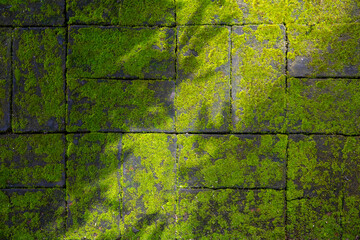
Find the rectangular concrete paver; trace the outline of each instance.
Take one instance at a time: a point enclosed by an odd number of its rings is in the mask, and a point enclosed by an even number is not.
[[[63,134],[34,134],[30,135],[0,135],[0,188],[19,187],[62,187],[65,183],[65,138]]]
[[[124,239],[175,239],[175,224],[176,218],[175,214],[176,200],[176,194],[175,190],[176,182],[175,168],[176,140],[175,135],[157,134],[125,134],[123,141],[123,153],[122,157],[123,169],[123,215],[124,225],[122,228],[122,235]]]
[[[285,163],[287,140],[286,135],[264,135],[260,136],[250,135],[197,135],[178,135],[178,185],[183,188],[194,187],[223,188],[231,188],[235,187],[244,188],[285,188]]]
[[[223,26],[184,26],[178,28],[178,51],[176,93],[176,130],[179,132],[209,132],[228,131],[230,120],[230,43],[229,37],[231,28]]]
[[[0,235],[1,239],[62,239],[65,229],[66,208],[65,207],[65,193],[63,189],[9,189],[0,191],[1,220],[0,221]]]
[[[146,80],[134,80],[130,81],[86,79],[68,79],[69,96],[68,107],[68,120],[67,131],[102,131],[106,130],[129,131],[146,131],[169,132],[174,130],[174,92],[175,90],[174,81]]]
[[[178,224],[177,228],[178,236],[185,239],[198,239],[202,238],[207,239],[246,239],[250,238],[261,239],[285,239],[284,214],[284,191],[268,190],[233,190],[229,189],[223,190],[188,190],[182,189],[180,193],[178,216]]]
[[[284,132],[285,128],[285,59],[285,29],[283,25],[262,25],[258,26],[234,26],[232,29],[232,92],[232,110],[233,132]]]
[[[12,31],[7,28],[2,28],[0,31],[0,132],[8,130],[10,126],[10,94],[11,88],[10,82],[11,64],[11,37]]]
[[[360,134],[360,87],[358,79],[300,79],[290,78],[288,81],[288,109],[287,114],[288,128],[288,132],[328,133],[355,134]]]
[[[134,79],[167,79],[175,77],[175,30],[171,28],[135,28],[123,27],[71,26],[69,33],[69,43],[67,65],[68,69],[67,73],[69,77],[96,78],[111,78]]]
[[[44,131],[48,132],[55,131],[61,131],[65,129],[65,74],[65,28],[16,28],[14,34],[13,59],[13,71],[14,75],[13,79],[13,110],[12,127],[15,132]]]
[[[77,239],[86,237],[90,239],[117,239],[120,235],[120,178],[120,171],[121,167],[120,160],[120,156],[122,135],[113,133],[104,134],[102,133],[91,133],[87,134],[71,134],[67,135],[68,148],[67,151],[67,178],[66,186],[68,214],[66,235],[67,239]]]

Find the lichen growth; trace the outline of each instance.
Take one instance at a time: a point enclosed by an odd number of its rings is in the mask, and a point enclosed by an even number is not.
[[[174,81],[139,81],[95,80],[82,80],[68,79],[69,97],[67,131],[81,131],[86,130],[90,131],[109,130],[136,131],[173,131],[174,127],[174,110],[173,103]]]
[[[120,229],[119,225],[120,217],[120,187],[119,183],[120,175],[120,152],[122,135],[113,133],[91,133],[87,134],[71,134],[67,135],[68,146],[67,153],[68,158],[67,165],[67,189],[68,217],[67,224],[66,239],[94,238],[105,239],[117,239],[120,235]]]
[[[259,188],[285,188],[285,157],[286,153],[287,137],[283,135],[272,136],[272,135],[255,136],[221,135],[216,136],[194,135],[178,135],[178,183],[181,188],[196,187],[204,187],[217,188],[222,187]]]
[[[174,30],[170,28],[138,28],[116,27],[71,27],[69,35],[69,52],[67,62],[68,70],[67,72],[69,77],[102,78],[102,77],[113,78],[138,79],[165,79],[174,78],[175,72],[175,37]]]
[[[15,29],[14,56],[14,100],[13,104],[14,116],[12,120],[12,127],[15,132],[34,131],[55,131],[64,130],[65,126],[65,94],[64,90],[65,84],[64,74],[65,58],[65,29],[61,28],[46,28],[24,29]]]
[[[232,75],[233,79],[232,83],[233,111],[233,132],[284,132],[286,128],[285,123],[285,111],[286,107],[285,102],[285,30],[283,25],[260,25],[257,26],[233,27],[231,36],[232,44]]]
[[[123,152],[122,156],[123,168],[123,177],[122,184],[124,192],[124,206],[123,210],[124,216],[124,224],[122,227],[122,236],[127,239],[175,239],[175,208],[176,204],[175,179],[175,168],[176,140],[175,135],[157,134],[125,134],[123,141]]]
[[[289,132],[301,132],[349,134],[360,134],[360,120],[358,116],[360,115],[360,89],[357,79],[298,79],[292,78],[287,80],[289,84],[288,95],[288,106],[287,119]]]

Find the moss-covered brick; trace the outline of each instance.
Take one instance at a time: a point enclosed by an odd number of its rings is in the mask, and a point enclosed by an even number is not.
[[[288,92],[288,106],[287,119],[288,130],[292,132],[333,133],[356,134],[360,134],[360,88],[358,79],[298,79],[292,78],[287,80],[289,85]]]
[[[308,25],[288,24],[288,37],[289,41],[288,64],[288,68],[290,76],[299,77],[334,77],[351,77],[360,76],[360,45],[360,23],[353,23],[351,24],[328,24]]]
[[[229,127],[230,117],[230,41],[229,37],[231,28],[223,26],[185,26],[183,27],[178,27],[178,47],[177,88],[175,104],[176,114],[176,129],[178,132],[191,131],[205,132],[218,131],[227,131]]]
[[[182,25],[185,24],[245,24],[274,23],[281,23],[284,21],[285,7],[285,0],[224,0],[176,0],[177,10],[177,23]]]
[[[343,239],[355,239],[360,237],[360,137],[347,137],[346,140],[345,145],[342,151],[343,156],[344,160],[344,175],[343,179],[344,183],[344,208],[342,224],[344,230],[343,235]]]
[[[195,187],[200,187],[221,188],[230,187],[253,188],[285,188],[285,163],[287,140],[287,136],[283,135],[264,135],[260,136],[250,135],[187,135],[178,135],[178,183],[182,188]]]
[[[237,26],[232,28],[232,97],[232,106],[233,132],[284,132],[285,128],[285,111],[286,107],[285,102],[285,29],[283,25],[261,25],[257,26]]]
[[[66,235],[66,239],[117,239],[120,235],[120,228],[119,224],[120,218],[120,187],[119,183],[120,179],[120,167],[121,169],[120,156],[122,135],[113,133],[90,133],[88,134],[71,134],[67,135],[68,148],[67,153],[68,158],[67,165],[67,176],[66,183],[68,215]]]
[[[6,239],[32,240],[39,239],[62,239],[64,233],[65,227],[66,210],[65,209],[65,191],[61,189],[10,189],[8,190],[1,190],[0,194],[0,198],[3,214],[1,218],[2,223],[0,235]]]
[[[248,191],[240,190],[186,190],[184,189],[179,192],[180,198],[179,203],[177,232],[179,237],[186,239],[278,239],[284,239],[285,235],[284,218],[284,191],[270,190],[252,190]]]
[[[10,126],[10,90],[11,92],[9,79],[0,79],[0,132],[3,132],[8,130]]]
[[[316,0],[287,0],[286,17],[286,22],[291,23],[295,22],[301,24],[306,24],[310,25],[314,24],[323,23],[331,24],[336,23],[350,23],[355,22],[360,20],[360,2],[357,0],[341,0],[343,1],[324,0],[320,1]]]
[[[65,4],[65,0],[3,0],[0,3],[0,25],[11,26],[59,26],[64,24],[65,18],[64,14]]]
[[[15,30],[13,52],[14,89],[13,100],[13,110],[12,127],[15,132],[40,131],[61,131],[65,129],[65,117],[66,113],[65,102],[65,79],[64,75],[65,65],[65,28],[19,28]]]
[[[158,80],[142,81],[137,80],[131,81],[103,80],[93,79],[83,80],[68,79],[68,86],[69,90],[68,119],[67,131],[97,131],[101,130],[134,131],[153,131],[166,132],[173,131],[174,127],[174,97],[175,85],[173,81],[162,81]]]
[[[0,132],[8,130],[10,126],[10,90],[11,92],[10,84],[11,50],[11,36],[12,30],[5,28],[1,28],[0,31]]]
[[[94,27],[96,26],[84,27],[74,26],[70,28],[69,39],[69,49],[67,63],[69,77],[102,78],[147,79],[163,79],[174,78],[175,72],[175,30],[171,28],[139,28],[117,27]]]
[[[173,0],[121,0],[123,1],[115,0],[87,0],[83,1],[73,0],[67,0],[67,11],[70,24],[100,24],[123,25],[129,26],[150,25],[164,25],[169,26],[175,24],[175,4]]]
[[[176,143],[175,135],[163,134],[126,134],[123,139],[123,153],[122,157],[123,169],[123,178],[122,182],[124,194],[123,210],[124,218],[124,224],[122,227],[122,235],[124,239],[175,239],[175,208],[176,204],[175,181],[175,165]]]
[[[0,188],[13,187],[48,187],[63,186],[65,182],[65,137],[60,134],[33,134],[29,135],[0,135]]]

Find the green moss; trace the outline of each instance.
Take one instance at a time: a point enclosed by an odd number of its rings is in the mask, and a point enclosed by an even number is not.
[[[0,79],[6,79],[10,77],[11,49],[11,37],[12,31],[9,29],[5,28],[1,28],[0,31]]]
[[[284,218],[284,192],[272,190],[250,191],[229,190],[222,190],[211,191],[201,190],[181,190],[180,197],[178,217],[179,221],[177,230],[180,237],[187,239],[210,239],[208,238],[221,239],[284,239],[285,235]]]
[[[175,182],[175,164],[176,144],[175,135],[157,134],[126,134],[123,140],[123,171],[124,175],[122,184],[124,189],[124,223],[122,236],[127,239],[175,239],[175,207],[176,203]]]
[[[174,127],[174,122],[173,118],[174,114],[173,103],[174,82],[170,81],[127,81],[105,80],[79,80],[69,79],[68,84],[70,92],[69,111],[69,121],[67,127],[68,131],[88,130],[92,131],[105,130],[140,131],[172,131]]]
[[[358,134],[360,131],[359,109],[360,95],[358,80],[342,79],[309,80],[307,79],[288,79],[289,87],[287,118],[289,131],[294,132],[336,133],[353,134]]]
[[[176,129],[178,132],[189,131],[227,131],[229,126],[230,111],[229,94],[230,88],[229,45],[229,37],[230,29],[228,27],[208,26],[193,26],[189,27],[178,27],[178,42],[179,46],[178,57],[178,68],[177,89],[175,106],[176,110]]]
[[[174,15],[175,8],[173,0],[146,0],[148,1],[130,0],[121,1],[113,0],[99,0],[87,1],[86,3],[75,0],[68,0],[67,8],[69,15],[69,24],[101,24],[124,25],[130,26],[149,25],[173,25],[175,20]]]
[[[65,110],[65,95],[64,91],[65,81],[64,77],[65,51],[65,29],[59,28],[39,28],[35,29],[15,29],[14,58],[14,70],[15,74],[14,97],[14,107],[13,128],[15,132],[30,131],[55,131],[64,130]]]
[[[0,137],[0,186],[1,188],[10,187],[47,187],[62,186],[64,183],[65,140],[63,135],[57,134],[55,135],[4,135]]]
[[[294,24],[289,24],[288,27],[289,50],[288,54],[289,64],[289,74],[294,77],[321,76],[327,77],[338,76],[355,76],[360,76],[360,55],[355,53],[360,51],[360,24],[354,23],[352,24],[320,24],[313,26],[309,26]]]
[[[232,75],[234,80],[232,81],[233,113],[233,132],[285,132],[285,45],[285,31],[283,25],[260,25],[258,26],[233,27],[231,38],[232,42]]]
[[[243,136],[225,135],[215,136],[193,135],[178,135],[179,152],[178,153],[178,174],[180,187],[210,187],[214,188],[225,187],[260,188],[281,188],[285,187],[285,158],[287,141],[287,137],[283,135],[274,136],[270,135],[258,136]]]
[[[67,153],[68,158],[67,165],[67,198],[69,212],[66,236],[66,239],[93,238],[106,239],[116,239],[120,234],[119,222],[120,220],[120,188],[119,184],[120,158],[121,134],[112,134],[92,133],[88,134],[71,134],[67,135],[68,146]]]
[[[70,27],[70,39],[69,52],[67,64],[68,68],[67,72],[69,77],[79,77],[98,78],[107,77],[111,78],[142,79],[162,79],[173,78],[175,73],[174,65],[175,53],[175,39],[174,30],[169,28],[142,28],[98,27]]]

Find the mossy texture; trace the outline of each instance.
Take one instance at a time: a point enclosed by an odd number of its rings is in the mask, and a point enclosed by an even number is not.
[[[11,55],[11,37],[12,31],[6,28],[2,28],[0,31],[0,132],[8,130],[10,126],[10,93],[11,89],[10,89]]]
[[[10,84],[8,79],[0,79],[0,132],[6,131],[9,129],[10,125],[10,93],[11,89],[10,88]]]
[[[47,1],[39,0],[2,0],[0,3],[0,25],[11,26],[59,26],[65,23],[65,19],[64,13],[65,5],[65,0],[45,0]]]
[[[12,121],[12,127],[15,132],[40,131],[60,131],[65,129],[65,115],[66,111],[65,104],[65,80],[64,76],[65,64],[65,29],[61,28],[19,28],[15,30],[14,44],[13,48],[14,52],[13,59],[14,78],[13,111],[14,115]]]
[[[349,77],[356,77],[360,76],[360,54],[355,54],[360,51],[360,23],[353,23],[351,24],[321,24],[306,26],[308,25],[288,24],[288,31],[289,48],[288,57],[288,68],[290,76],[299,77],[340,77],[344,76]]]
[[[65,194],[63,190],[59,189],[38,189],[34,190],[16,189],[12,189],[10,190],[1,190],[0,195],[2,219],[1,218],[0,235],[3,239],[31,240],[40,239],[62,239],[65,228]]]
[[[274,23],[283,23],[284,17],[286,0],[227,0],[179,0],[176,1],[177,7],[177,23],[182,25],[185,24],[245,24]]]
[[[116,27],[84,27],[74,26],[70,28],[69,37],[69,50],[67,62],[68,71],[67,72],[69,77],[102,78],[147,79],[165,79],[174,78],[175,72],[175,33],[174,29],[168,28],[138,28]]]
[[[66,235],[66,239],[117,239],[120,235],[120,228],[119,224],[120,218],[120,187],[119,183],[120,177],[120,152],[122,135],[111,133],[107,134],[99,133],[91,133],[87,134],[71,134],[67,135],[68,146],[67,153],[68,158],[67,165],[67,194],[68,214]]]
[[[175,165],[176,143],[175,135],[157,134],[125,134],[123,141],[123,153],[122,157],[123,167],[123,177],[122,184],[124,192],[124,201],[123,205],[124,219],[124,225],[122,228],[122,235],[124,239],[175,239],[175,210],[176,204],[175,179]]]
[[[174,130],[174,97],[175,85],[173,81],[139,81],[141,80],[128,81],[85,79],[81,80],[69,79],[68,82],[69,93],[68,120],[67,131],[89,131],[110,130],[133,131],[153,131],[166,132]]]
[[[91,0],[85,1],[71,0],[67,0],[67,9],[69,16],[69,24],[100,24],[123,25],[129,26],[150,25],[164,25],[168,26],[175,24],[175,4],[173,0],[125,0],[121,1],[115,0]]]
[[[285,162],[287,139],[286,135],[265,135],[261,136],[241,135],[178,135],[178,174],[179,178],[178,183],[181,188],[196,187],[224,188],[229,187],[252,188],[285,188]]]
[[[285,28],[281,25],[261,25],[257,26],[232,27],[232,41],[232,96],[233,100],[232,104],[233,132],[284,132],[285,128],[285,111],[286,107],[285,102]]]
[[[287,114],[288,128],[289,132],[302,132],[325,133],[360,134],[360,87],[357,79],[298,79],[292,78],[288,80],[289,87],[288,90],[288,110]]]
[[[176,130],[179,132],[194,131],[202,132],[225,131],[229,130],[230,111],[230,28],[222,26],[190,26],[188,27],[178,27],[178,47],[177,88],[175,104],[176,114]]]
[[[0,135],[0,188],[17,187],[48,187],[63,186],[65,182],[65,137],[60,134],[51,134],[43,135],[34,134],[30,135]]]
[[[228,190],[180,190],[180,195],[178,217],[178,236],[185,239],[285,239],[284,214],[284,192],[273,190],[254,190],[250,191],[238,190]]]

